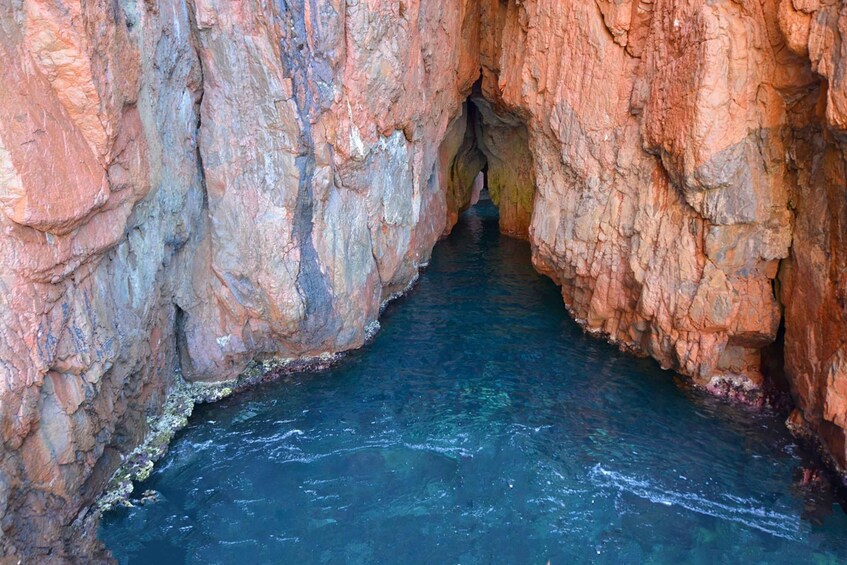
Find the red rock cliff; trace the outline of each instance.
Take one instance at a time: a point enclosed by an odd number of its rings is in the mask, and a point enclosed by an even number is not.
[[[565,303],[581,324],[632,351],[642,353],[716,391],[753,391],[761,385],[760,354],[784,326],[785,369],[799,410],[792,419],[818,435],[840,465],[847,463],[847,297],[847,196],[844,145],[847,109],[841,29],[847,13],[840,3],[810,0],[718,1],[436,0],[302,0],[286,3],[214,0],[66,1],[24,0],[0,8],[0,278],[0,509],[3,553],[61,560],[74,550],[68,528],[99,493],[124,455],[145,436],[147,417],[159,411],[178,371],[190,381],[223,381],[237,376],[253,358],[314,356],[360,346],[384,299],[406,287],[471,198],[473,181],[484,165],[504,231],[531,240],[535,266],[561,284]]]

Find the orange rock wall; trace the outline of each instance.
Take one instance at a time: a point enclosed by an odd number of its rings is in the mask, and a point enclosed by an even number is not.
[[[237,376],[253,358],[313,355],[360,347],[385,298],[409,285],[447,225],[446,201],[438,161],[440,143],[478,76],[476,8],[469,3],[338,1],[267,2],[193,1],[98,2],[25,0],[0,7],[0,78],[0,301],[0,514],[2,554],[68,560],[78,542],[68,528],[100,492],[124,455],[145,436],[147,417],[159,411],[179,369],[186,380],[226,380]]]
[[[120,460],[119,451],[138,442],[145,433],[145,414],[159,410],[175,367],[173,282],[185,276],[180,248],[196,234],[203,200],[195,139],[202,82],[197,55],[187,40],[191,31],[184,4],[164,0],[152,9],[123,13],[110,1],[4,3],[0,8],[0,202],[0,504],[1,552],[46,560],[82,507],[95,498]]]
[[[793,242],[788,259],[782,264],[780,294],[784,309],[785,335],[785,369],[791,383],[797,409],[790,420],[820,438],[841,469],[847,468],[847,447],[844,440],[847,427],[847,136],[847,83],[845,77],[847,62],[842,32],[847,24],[847,5],[840,2],[823,2],[812,0],[784,0],[779,4],[778,21],[789,48],[800,57],[807,58],[819,84],[809,93],[816,103],[808,122],[798,122],[795,142],[787,158],[793,171],[793,183],[790,187],[790,203],[794,213]]]

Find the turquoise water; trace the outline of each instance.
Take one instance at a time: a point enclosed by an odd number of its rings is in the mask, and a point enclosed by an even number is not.
[[[556,286],[532,270],[528,244],[499,235],[495,208],[486,201],[467,213],[450,238],[439,244],[415,291],[386,310],[378,338],[328,371],[290,376],[213,405],[201,407],[151,477],[135,489],[159,491],[158,501],[106,514],[100,536],[121,563],[548,563],[833,563],[847,560],[847,515],[825,498],[813,502],[793,483],[803,457],[777,416],[734,407],[684,387],[650,361],[628,357],[603,342],[585,336],[567,316]]]

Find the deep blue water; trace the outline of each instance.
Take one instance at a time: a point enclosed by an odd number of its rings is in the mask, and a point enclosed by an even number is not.
[[[777,416],[732,406],[684,387],[650,361],[629,357],[603,342],[588,337],[568,318],[556,286],[532,270],[528,244],[499,235],[495,208],[486,201],[468,212],[450,237],[436,246],[431,264],[412,293],[388,307],[377,339],[327,372],[294,375],[198,410],[151,477],[135,489],[159,491],[159,501],[106,514],[100,535],[121,563],[548,563],[831,563],[847,561],[847,517],[839,507],[813,506],[793,483],[802,457]]]

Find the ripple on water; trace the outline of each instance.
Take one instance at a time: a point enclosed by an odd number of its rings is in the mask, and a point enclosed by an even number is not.
[[[776,536],[796,541],[803,535],[799,516],[772,511],[761,505],[761,501],[724,494],[720,494],[728,502],[719,502],[697,493],[669,490],[648,480],[629,476],[606,469],[598,463],[589,472],[589,479],[600,488],[610,487],[646,499],[651,502],[668,506],[678,506],[694,512],[724,520],[734,521]]]

